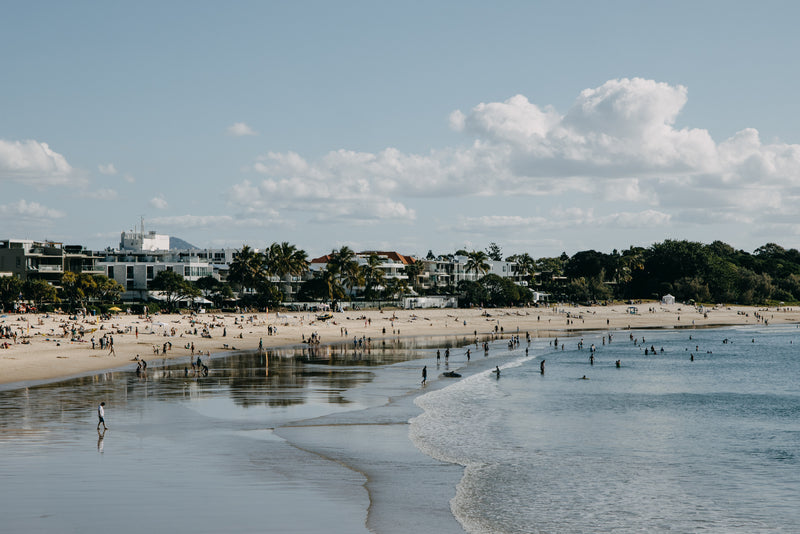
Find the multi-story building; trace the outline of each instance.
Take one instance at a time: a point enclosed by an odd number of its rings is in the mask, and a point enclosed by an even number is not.
[[[381,261],[379,267],[384,273],[383,280],[388,280],[393,278],[401,280],[408,280],[408,276],[405,271],[405,267],[415,261],[413,257],[403,255],[393,251],[363,251],[355,254],[355,260],[360,267],[367,264],[371,255],[376,255]],[[329,254],[327,255],[313,259],[309,263],[309,270],[311,274],[324,270],[333,256]],[[352,288],[360,290],[364,288]]]
[[[212,276],[218,279],[224,279],[228,270],[229,265],[236,257],[238,249],[191,249],[169,250],[169,236],[152,232],[145,234],[141,232],[122,232],[119,249],[107,249],[100,253],[99,266],[107,276],[119,282],[126,290],[123,296],[123,300],[146,300],[149,296],[150,284],[160,271],[175,271],[189,281],[194,281],[207,276]]]
[[[460,281],[476,281],[488,274],[494,274],[503,278],[507,278],[521,285],[525,285],[524,278],[520,272],[516,262],[487,260],[489,271],[483,272],[467,269],[469,258],[465,256],[443,256],[430,260],[420,260],[423,266],[419,279],[420,287],[426,289],[448,287],[456,287]]]
[[[0,241],[0,272],[6,272],[18,277],[23,280],[36,279],[44,280],[56,286],[60,285],[61,279],[65,272],[96,274],[103,274],[103,270],[97,266],[99,257],[96,253],[89,251],[78,245],[65,245],[59,242],[49,241],[19,240],[8,239]]]

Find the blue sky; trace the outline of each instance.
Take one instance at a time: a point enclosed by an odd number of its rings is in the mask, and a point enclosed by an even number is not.
[[[290,241],[314,256],[346,244],[357,249],[394,249],[406,254],[445,253],[498,243],[506,254],[527,252],[536,257],[594,249],[606,252],[668,239],[719,240],[749,251],[768,242],[800,248],[800,152],[796,8],[793,2],[457,2],[372,2],[44,2],[7,4],[0,22],[0,238],[50,239],[98,248],[117,245],[120,231],[132,229],[144,216],[146,228],[182,238],[198,246],[264,246],[274,241]]]

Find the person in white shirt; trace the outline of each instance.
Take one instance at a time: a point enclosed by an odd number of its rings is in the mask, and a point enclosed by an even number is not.
[[[103,402],[102,401],[98,407],[98,415],[99,421],[97,426],[98,432],[101,424],[103,425],[103,431],[107,430],[107,427],[104,420],[104,409],[105,403]]]

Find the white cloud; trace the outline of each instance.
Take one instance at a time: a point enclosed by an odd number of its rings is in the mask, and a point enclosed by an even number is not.
[[[244,136],[252,136],[257,135],[257,132],[253,130],[250,126],[243,122],[237,122],[227,128],[227,134],[231,136],[239,137]]]
[[[106,164],[99,164],[98,167],[99,172],[104,175],[114,175],[118,172],[113,163]]]
[[[164,198],[163,195],[159,195],[159,196],[152,198],[149,202],[150,205],[157,209],[165,209],[169,206],[167,202]]]
[[[312,162],[293,152],[266,154],[255,161],[249,169],[265,177],[261,180],[248,180],[232,186],[228,197],[232,205],[252,213],[270,207],[285,216],[288,212],[308,213],[315,220],[346,219],[353,221],[412,220],[415,216],[413,198],[437,198],[518,196],[558,198],[559,204],[582,201],[584,206],[602,201],[597,214],[585,212],[581,216],[584,223],[623,228],[674,224],[679,216],[701,209],[719,221],[733,214],[743,220],[762,220],[772,214],[797,215],[800,198],[800,144],[763,143],[757,131],[748,127],[718,144],[706,129],[675,126],[689,96],[687,87],[638,78],[610,80],[598,87],[581,91],[566,113],[533,103],[521,94],[502,102],[480,103],[466,113],[456,109],[448,116],[451,127],[469,137],[465,146],[434,150],[426,154],[409,154],[390,147],[375,153],[335,150]],[[483,221],[490,224],[511,223],[512,219]]]
[[[394,149],[387,149],[376,155],[342,150],[328,153],[319,164],[311,164],[295,153],[270,153],[260,158],[253,166],[253,170],[268,177],[257,183],[245,181],[232,187],[229,194],[230,201],[250,212],[257,212],[269,207],[279,212],[304,210],[313,220],[322,221],[337,219],[347,219],[355,221],[370,221],[388,219],[415,219],[415,212],[404,204],[388,197],[399,188],[398,180],[410,173],[418,172],[428,161],[412,156],[406,156]]]
[[[0,180],[9,179],[28,182],[37,185],[62,185],[70,183],[74,177],[72,168],[62,155],[52,150],[47,143],[42,143],[34,140],[18,141],[8,141],[0,139]]]
[[[0,215],[17,217],[25,219],[50,219],[63,218],[66,214],[59,210],[47,207],[42,205],[37,202],[30,202],[22,199],[14,203],[4,205],[0,205]]]

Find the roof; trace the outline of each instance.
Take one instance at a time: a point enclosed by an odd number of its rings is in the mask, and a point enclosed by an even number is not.
[[[368,256],[374,254],[385,257],[394,261],[402,263],[405,265],[413,264],[415,261],[413,257],[402,255],[394,251],[364,251],[357,254],[360,255],[364,255]]]
[[[320,264],[329,263],[332,258],[332,254],[329,254],[313,259],[308,263],[315,264]]]

